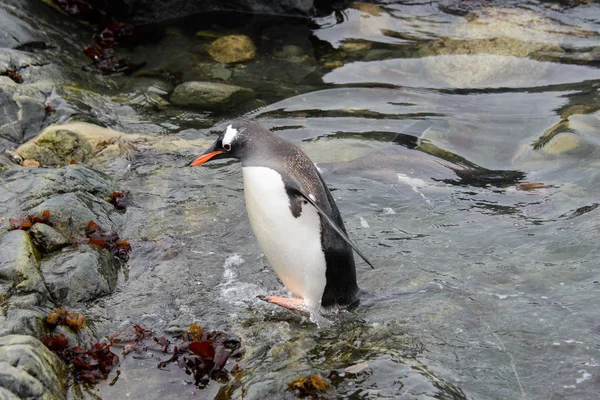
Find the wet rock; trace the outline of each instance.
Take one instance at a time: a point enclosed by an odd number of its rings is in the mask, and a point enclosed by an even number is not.
[[[186,82],[176,87],[171,97],[171,102],[178,105],[185,106],[193,106],[209,110],[223,110],[248,100],[252,98],[254,94],[252,90],[237,86],[208,82],[195,82]]]
[[[47,41],[47,37],[43,30],[30,25],[25,19],[19,18],[15,15],[16,9],[1,5],[0,8],[0,48],[15,48],[36,43],[43,43]]]
[[[452,38],[443,38],[425,43],[420,46],[418,53],[425,62],[425,68],[431,76],[441,80],[451,87],[484,87],[488,85],[495,86],[496,82],[503,81],[518,85],[531,81],[545,72],[547,65],[541,64],[535,69],[522,58],[541,58],[541,54],[546,52],[563,53],[560,45],[561,37],[549,32],[560,32],[561,27],[534,12],[514,9],[489,7],[472,14],[467,18],[458,20],[452,28]]]
[[[7,389],[0,387],[0,399],[5,400],[22,400],[20,399],[22,398],[18,397]]]
[[[30,336],[22,335],[9,335],[0,338],[0,386],[7,397],[0,398],[11,398],[52,400],[66,398],[66,373],[64,364],[38,340]],[[0,391],[0,397],[4,393]]]
[[[37,337],[41,337],[46,327],[44,323],[46,314],[35,307],[27,307],[23,304],[19,302],[22,296],[11,296],[8,303],[5,320],[0,319],[0,337],[8,335],[29,335]],[[39,300],[40,295],[32,295],[38,298],[34,300]]]
[[[229,35],[217,39],[208,47],[207,51],[212,58],[218,62],[223,63],[235,63],[252,60],[255,56],[256,52],[256,47],[249,37],[242,35]]]
[[[573,150],[579,147],[580,143],[580,139],[575,134],[568,132],[560,132],[549,139],[540,149],[545,153],[551,155],[556,155],[568,152]]]
[[[288,59],[292,59],[296,57],[301,57],[305,54],[303,49],[299,46],[293,45],[285,45],[281,50],[277,51],[274,52],[274,56],[280,58]]]
[[[372,45],[372,43],[366,42],[345,42],[340,45],[342,50],[348,53],[363,52],[365,52],[371,49]]]
[[[21,165],[24,167],[28,167],[35,168],[40,167],[40,162],[34,159],[24,159]]]
[[[46,98],[51,91],[50,87],[39,87],[20,85],[14,82],[6,76],[0,76],[0,150],[11,148],[36,135],[44,126],[46,117],[45,104]]]
[[[64,196],[69,193],[86,194],[103,201],[103,196],[108,195],[115,190],[109,177],[101,172],[93,170],[83,165],[69,165],[61,168],[49,169],[41,169],[13,168],[3,174],[2,178],[3,185],[0,186],[0,214],[17,217],[30,213],[31,214],[39,211],[39,216],[44,210],[36,209],[32,211],[33,208],[55,196]],[[51,219],[55,224],[55,228],[62,232],[60,227],[63,217],[67,221],[73,214],[64,209],[65,215],[57,212],[66,208],[58,206],[55,211],[51,211]],[[81,201],[87,201],[88,196],[83,196]]]
[[[143,25],[155,23],[213,11],[235,11],[247,13],[270,15],[280,15],[307,16],[311,15],[314,9],[314,0],[265,0],[261,1],[247,0],[203,1],[173,0],[156,1],[152,0],[124,0],[124,8],[130,11],[130,17],[132,22],[139,25]],[[320,2],[320,4],[325,4],[329,2]]]
[[[26,232],[19,230],[15,230],[6,233],[0,240],[0,280],[11,282],[17,291],[33,291],[37,290],[42,291],[43,287],[43,282],[39,267],[39,255],[29,236]]]
[[[116,142],[122,134],[109,128],[103,128],[96,125],[85,123],[73,123],[65,125],[54,125],[47,128],[33,139],[17,148],[16,152],[25,159],[35,159],[45,166],[53,165],[68,164],[73,161],[78,162],[84,162],[97,154],[107,146]]]
[[[6,75],[8,71],[20,71],[30,66],[43,64],[44,62],[41,56],[23,51],[8,49],[3,49],[0,52],[0,75]]]
[[[16,165],[12,157],[5,153],[0,153],[0,173],[2,173],[9,170],[10,169],[15,167]]]
[[[78,249],[67,249],[61,253],[42,263],[42,269],[47,288],[58,303],[65,305],[75,305],[82,302],[91,301],[113,292],[116,286],[120,264],[109,251],[86,245],[80,245]]]
[[[214,79],[219,79],[225,81],[229,79],[232,75],[232,71],[221,64],[218,64],[211,69],[211,77]]]
[[[69,239],[62,234],[46,224],[35,223],[29,231],[33,242],[42,252],[47,253],[57,250],[70,244]]]
[[[367,16],[372,16],[376,17],[386,13],[385,12],[380,6],[373,4],[362,2],[353,2],[350,6],[350,7],[360,11],[366,15]]]
[[[106,229],[114,229],[115,223],[111,220],[111,215],[114,211],[114,207],[103,199],[92,194],[83,192],[74,192],[57,195],[50,198],[31,210],[31,215],[37,215],[45,210],[49,210],[52,216],[51,219],[54,224],[54,229],[64,236],[68,238],[84,237],[85,228],[91,219]]]

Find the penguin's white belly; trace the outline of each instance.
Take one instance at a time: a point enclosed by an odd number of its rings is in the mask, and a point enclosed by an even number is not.
[[[315,208],[308,204],[303,205],[301,214],[297,219],[292,215],[289,199],[280,174],[274,170],[264,167],[243,167],[244,192],[247,211],[253,231],[265,255],[284,285],[296,295],[303,298],[308,305],[319,306],[326,283],[326,262],[321,243],[321,225],[320,218]]]

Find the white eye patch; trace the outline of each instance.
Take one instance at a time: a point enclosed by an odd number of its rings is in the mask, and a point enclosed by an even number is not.
[[[231,126],[233,125],[229,125],[226,130],[226,132],[224,136],[222,141],[222,145],[231,145],[232,142],[235,138],[238,133],[238,131]]]

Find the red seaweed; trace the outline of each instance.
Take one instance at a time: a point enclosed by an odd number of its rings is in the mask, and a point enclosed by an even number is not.
[[[112,204],[118,210],[126,210],[127,207],[133,204],[131,200],[130,192],[127,190],[123,190],[121,191],[117,191],[113,192],[111,196],[107,201]]]
[[[104,231],[98,224],[91,220],[90,220],[85,229],[85,234],[88,239],[81,239],[76,242],[79,244],[89,244],[97,246],[101,248],[107,249],[117,258],[125,262],[127,262],[129,258],[129,254],[131,250],[131,245],[126,240],[121,240],[115,231]]]
[[[49,335],[42,337],[42,342],[45,346],[56,354],[66,364],[70,366],[72,374],[75,380],[88,383],[96,383],[98,380],[107,378],[110,372],[119,362],[119,357],[111,351],[109,343],[96,343],[89,349],[84,349],[78,346],[69,347],[69,341],[62,333],[55,336]]]
[[[134,27],[129,24],[113,20],[114,9],[119,7],[119,2],[108,0],[52,0],[61,10],[77,19],[91,23],[98,29],[98,32],[92,36],[92,43],[83,49],[83,53],[93,61],[95,66],[105,75],[109,75],[123,73],[130,73],[142,67],[145,64],[133,64],[116,58],[113,54],[113,50],[119,43],[133,39]]]
[[[140,348],[147,349],[146,340],[151,339],[162,347],[163,353],[170,354],[168,359],[158,362],[157,368],[164,368],[173,363],[180,367],[189,375],[193,376],[197,386],[203,387],[207,385],[211,379],[228,379],[228,373],[225,366],[229,359],[240,346],[239,340],[230,337],[225,331],[204,331],[201,326],[192,324],[188,332],[184,333],[178,342],[178,345],[174,345],[172,351],[168,351],[172,342],[163,336],[157,337],[150,331],[138,325],[134,325],[135,340],[124,346],[123,357],[130,352]],[[111,343],[117,343],[122,340],[111,334]],[[126,340],[131,340],[132,333],[122,333],[129,336]]]
[[[84,315],[82,313],[69,311],[63,307],[59,307],[48,313],[46,321],[49,325],[59,325],[68,326],[74,330],[78,331],[86,327],[86,323]]]
[[[49,210],[44,210],[41,216],[32,216],[28,214],[24,217],[20,217],[15,219],[9,217],[9,222],[11,226],[11,230],[28,230],[36,223],[40,223],[48,225],[53,227],[53,223],[49,221],[51,214]]]
[[[24,82],[24,78],[19,72],[10,70],[6,72],[6,76],[7,76],[11,79],[16,83],[20,84]]]

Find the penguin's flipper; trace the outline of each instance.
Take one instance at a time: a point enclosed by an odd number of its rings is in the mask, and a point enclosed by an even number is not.
[[[288,192],[294,193],[301,197],[313,206],[318,212],[339,236],[346,241],[367,264],[373,269],[376,269],[373,265],[362,253],[358,248],[339,227],[317,204],[312,198],[297,187],[292,187],[288,185],[286,188]]]

